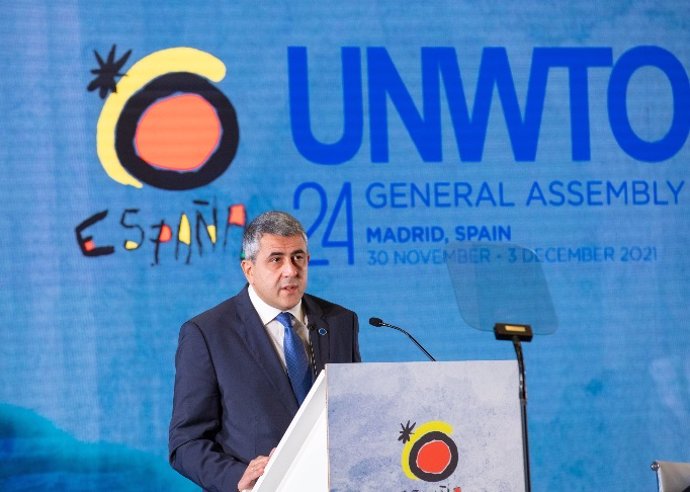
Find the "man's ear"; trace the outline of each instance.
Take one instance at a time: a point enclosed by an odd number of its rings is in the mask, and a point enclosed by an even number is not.
[[[253,266],[253,262],[250,260],[245,260],[247,259],[241,261],[241,267],[245,276],[246,279],[251,285],[253,281],[253,272],[252,270]]]

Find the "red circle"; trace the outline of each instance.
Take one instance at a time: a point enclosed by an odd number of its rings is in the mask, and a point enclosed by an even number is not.
[[[139,120],[135,135],[135,147],[140,158],[155,168],[180,172],[194,171],[202,167],[217,148],[222,135],[222,127],[215,109],[208,101],[198,94],[188,93],[180,93],[155,101],[144,111]]]
[[[451,450],[445,442],[438,440],[433,440],[423,445],[420,449],[416,458],[417,465],[423,472],[433,474],[440,474],[447,468],[451,461],[452,457]]]

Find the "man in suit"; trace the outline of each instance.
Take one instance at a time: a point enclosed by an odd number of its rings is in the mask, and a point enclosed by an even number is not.
[[[177,354],[173,410],[169,433],[169,461],[174,468],[206,490],[222,492],[250,490],[263,472],[270,455],[290,423],[317,373],[329,362],[359,362],[357,314],[340,306],[305,293],[309,257],[306,234],[298,221],[288,214],[274,211],[262,214],[249,225],[244,232],[242,269],[248,283],[237,295],[185,323],[180,330]]]

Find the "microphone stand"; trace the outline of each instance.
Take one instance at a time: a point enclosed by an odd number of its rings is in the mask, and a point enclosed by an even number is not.
[[[527,404],[527,396],[525,374],[523,355],[520,340],[518,336],[513,336],[512,341],[515,351],[518,363],[519,371],[519,394],[521,415],[522,427],[523,455],[523,464],[525,479],[525,488],[526,492],[531,492],[530,460],[529,455],[528,433]]]
[[[530,460],[529,455],[528,432],[527,407],[527,397],[525,371],[523,355],[521,345],[521,340],[528,342],[532,341],[533,333],[530,325],[500,323],[496,323],[494,327],[495,338],[498,340],[511,340],[514,347],[518,364],[519,374],[519,395],[521,415],[521,419],[523,452],[523,466],[526,492],[531,492]]]

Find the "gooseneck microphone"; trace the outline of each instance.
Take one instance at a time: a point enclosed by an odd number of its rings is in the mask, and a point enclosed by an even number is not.
[[[392,328],[399,331],[403,333],[415,343],[418,348],[422,350],[427,357],[432,361],[437,361],[416,339],[409,333],[405,330],[399,327],[385,322],[379,318],[373,317],[369,319],[369,324],[376,327],[387,327]]]
[[[315,353],[314,348],[314,333],[316,333],[316,326],[312,324],[307,324],[308,334],[308,352],[311,370],[312,370],[312,381],[315,382],[319,372],[317,366]]]

